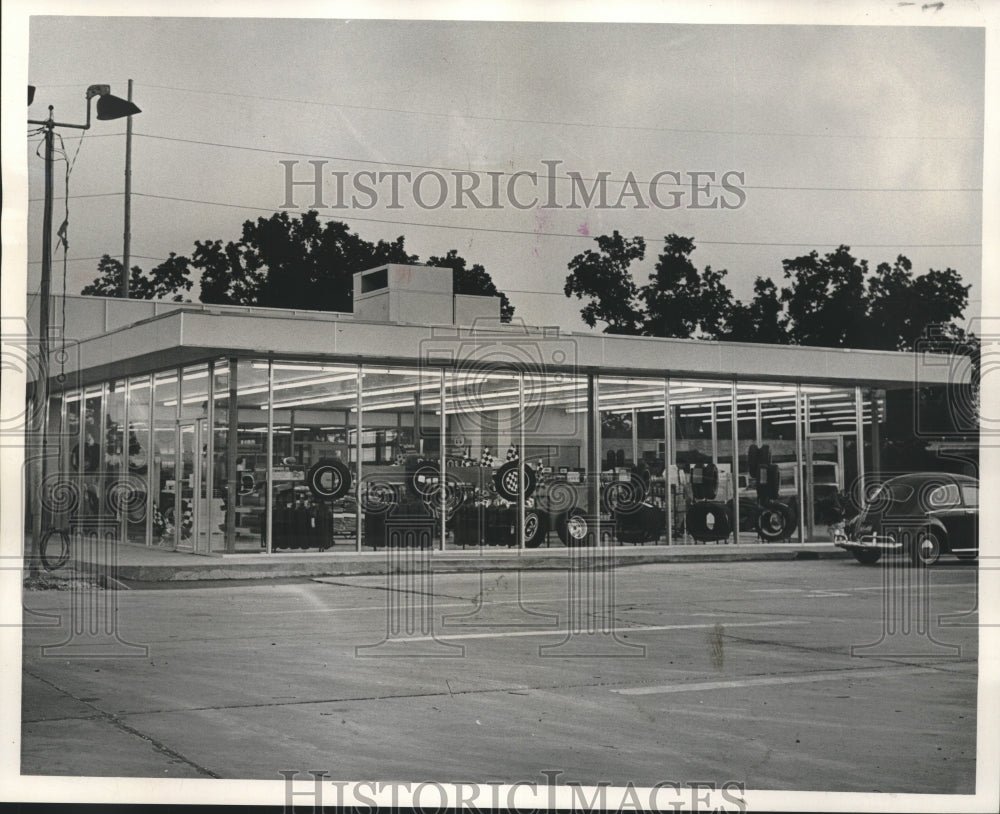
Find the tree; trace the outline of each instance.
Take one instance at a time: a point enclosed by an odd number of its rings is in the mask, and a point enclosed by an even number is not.
[[[868,333],[865,279],[868,269],[867,260],[857,261],[850,253],[849,247],[841,245],[837,250],[822,257],[815,251],[800,257],[783,261],[784,278],[791,281],[791,285],[782,289],[781,299],[785,306],[784,320],[792,343],[812,346],[865,348],[869,340]]]
[[[476,264],[469,269],[465,259],[458,255],[457,250],[452,249],[443,257],[430,256],[426,264],[430,266],[451,268],[453,272],[453,293],[459,294],[499,296],[501,300],[501,321],[510,323],[515,309],[505,294],[497,289],[490,276],[482,265]]]
[[[347,224],[334,220],[321,225],[317,212],[311,210],[300,217],[291,217],[286,211],[244,222],[241,238],[223,245],[222,241],[196,241],[191,264],[202,272],[202,302],[351,312],[353,308],[353,274],[386,263],[414,263],[419,258],[406,252],[402,236],[391,243],[383,241],[374,244],[351,232]]]
[[[603,320],[605,333],[633,333],[639,335],[833,347],[901,350],[913,348],[932,327],[951,341],[965,342],[967,338],[954,321],[961,318],[967,305],[969,286],[962,284],[960,275],[951,268],[913,275],[911,262],[901,254],[892,265],[883,262],[870,274],[867,260],[855,258],[846,244],[821,257],[817,251],[782,262],[784,284],[780,287],[769,277],[757,276],[752,299],[747,304],[735,299],[725,283],[727,271],[698,270],[691,259],[695,246],[693,239],[672,234],[665,237],[664,249],[646,286],[635,286],[630,263],[643,260],[643,253],[626,249],[645,244],[640,236],[626,242],[616,233],[596,238],[599,251],[588,250],[570,260],[565,294],[591,298],[580,314],[590,327]]]
[[[130,296],[138,299],[167,298],[182,301],[181,292],[191,290],[190,269],[200,271],[200,302],[351,312],[353,308],[353,274],[388,263],[416,264],[420,258],[405,251],[404,237],[373,243],[350,231],[348,224],[337,221],[321,223],[317,212],[310,210],[298,218],[284,211],[244,222],[240,239],[233,241],[211,240],[197,241],[190,259],[173,255],[146,279],[137,267],[133,269]],[[429,264],[452,268],[455,293],[501,296],[502,319],[509,322],[514,310],[505,294],[499,291],[482,264],[469,265],[453,249],[442,257],[432,257]],[[100,276],[82,291],[86,295],[120,296],[121,264],[105,256],[99,266]]]
[[[604,333],[635,335],[643,334],[643,316],[638,297],[638,290],[630,270],[631,262],[643,260],[645,253],[645,240],[641,237],[626,240],[615,230],[611,237],[603,236],[596,238],[600,251],[588,250],[572,259],[569,264],[571,272],[565,281],[564,292],[567,297],[575,295],[578,299],[591,298],[581,311],[582,319],[591,327],[595,327],[598,320],[605,323]]]
[[[151,273],[147,276],[138,265],[130,268],[129,291],[130,298],[139,299],[163,299],[169,297],[177,303],[186,300],[182,293],[192,289],[188,258],[171,253],[168,259],[152,269]],[[80,292],[84,295],[122,297],[122,263],[106,254],[101,257],[98,266],[99,276]]]
[[[911,274],[912,263],[900,254],[892,266],[887,263],[881,263],[869,285],[870,308],[868,318],[872,342],[869,346],[890,349],[912,348],[925,334],[927,326],[937,326],[956,339],[961,340],[964,332],[952,322],[961,318],[968,303],[969,285],[962,285],[960,275],[952,269],[932,270],[915,278]]]
[[[771,279],[758,276],[755,281],[753,298],[747,305],[739,301],[734,301],[723,326],[716,338],[729,341],[756,342],[775,344],[788,344],[790,340],[786,326],[781,317],[783,306],[778,288]]]
[[[647,285],[641,288],[639,298],[646,303],[644,334],[654,336],[685,338],[693,336],[699,331],[708,336],[719,336],[732,306],[732,292],[723,282],[727,271],[713,271],[709,265],[702,272],[696,268],[690,258],[695,247],[692,239],[670,234],[664,238],[665,245]]]
[[[720,331],[732,301],[731,291],[723,284],[726,271],[713,271],[710,266],[699,272],[689,258],[695,247],[693,240],[672,234],[666,237],[664,249],[647,284],[641,287],[636,284],[631,268],[633,262],[641,262],[645,255],[645,242],[642,237],[624,238],[616,231],[610,236],[597,237],[598,251],[589,250],[573,258],[568,265],[571,272],[566,279],[564,290],[565,295],[589,300],[580,314],[588,326],[595,327],[598,321],[605,323],[604,333],[690,338],[698,330],[713,336]]]

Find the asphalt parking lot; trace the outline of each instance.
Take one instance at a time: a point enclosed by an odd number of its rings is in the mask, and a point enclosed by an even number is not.
[[[23,657],[22,774],[101,776],[278,779],[281,770],[323,770],[342,780],[540,781],[542,771],[559,771],[567,782],[649,785],[675,778],[738,782],[755,789],[973,793],[975,784],[977,663],[976,564],[958,563],[927,569],[864,566],[844,560],[641,565],[608,571],[493,573],[338,577],[161,590],[27,592]]]

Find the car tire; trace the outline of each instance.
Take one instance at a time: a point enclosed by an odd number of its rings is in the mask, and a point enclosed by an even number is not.
[[[557,529],[558,534],[562,542],[568,547],[587,546],[591,530],[591,524],[584,512],[576,507],[568,511],[560,520]]]
[[[880,550],[852,550],[853,557],[862,565],[872,565],[876,563],[881,559],[882,553]]]
[[[760,508],[757,520],[757,531],[761,538],[768,542],[772,542],[790,537],[795,527],[792,511],[787,505],[780,503],[772,503]]]
[[[547,530],[545,520],[541,513],[533,509],[526,509],[524,517],[524,525],[523,532],[525,548],[538,548],[545,538]]]
[[[929,531],[920,536],[910,550],[911,560],[914,566],[924,567],[937,564],[943,550],[941,539],[935,531]]]

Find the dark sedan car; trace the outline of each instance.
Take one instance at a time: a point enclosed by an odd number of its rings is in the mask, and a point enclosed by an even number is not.
[[[859,562],[869,565],[877,562],[886,551],[904,552],[916,566],[924,566],[936,563],[943,553],[950,552],[962,559],[975,559],[978,555],[978,529],[979,487],[977,479],[964,475],[936,472],[925,472],[897,476],[885,481],[867,499],[861,513],[846,524],[843,534],[834,541],[836,545],[850,551]]]

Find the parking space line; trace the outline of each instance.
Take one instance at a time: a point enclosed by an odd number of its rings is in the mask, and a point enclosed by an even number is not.
[[[738,688],[757,686],[794,684],[846,679],[856,679],[897,675],[908,675],[938,671],[934,668],[926,667],[910,667],[908,668],[878,668],[856,669],[847,668],[839,670],[820,671],[803,675],[796,675],[757,677],[724,681],[684,683],[669,685],[611,689],[611,692],[624,695],[639,695],[658,694]]]
[[[473,611],[481,607],[512,604],[522,604],[529,607],[532,603],[539,603],[566,602],[565,596],[557,596],[550,598],[535,598],[519,600],[487,600],[481,603],[471,598],[467,601],[461,602],[440,603],[435,601],[428,604],[435,608],[468,608]],[[242,611],[240,615],[271,615],[371,611],[385,610],[385,601],[380,597],[372,605],[366,606],[335,607],[329,608],[246,611]]]
[[[445,634],[402,638],[393,637],[393,642],[412,642],[438,640],[500,638],[563,634],[568,636],[568,631],[561,627],[552,627],[545,629],[506,631],[479,633]],[[673,630],[698,629],[714,628],[717,623],[695,623],[691,624],[680,624],[614,628],[613,633],[634,633]],[[810,624],[813,622],[802,620],[778,620],[774,621],[739,622],[725,623],[724,628],[781,626]]]

